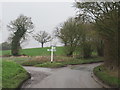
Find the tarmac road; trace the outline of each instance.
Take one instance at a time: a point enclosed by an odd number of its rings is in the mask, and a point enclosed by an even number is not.
[[[93,68],[101,64],[102,63],[97,63],[93,64],[89,64],[77,65],[60,68],[54,69],[47,68],[35,67],[24,67],[27,71],[31,73],[31,76],[32,78],[23,84],[22,88],[102,88],[102,86],[97,83],[91,76],[91,71],[92,73]]]

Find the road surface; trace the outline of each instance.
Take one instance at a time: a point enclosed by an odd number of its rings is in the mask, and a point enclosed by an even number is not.
[[[93,64],[90,64],[78,65],[65,67],[61,68],[53,69],[48,68],[34,67],[24,67],[27,71],[31,73],[31,76],[32,78],[23,84],[22,88],[102,88],[102,86],[97,83],[91,76],[91,71],[92,73],[93,68],[101,64],[102,63],[97,63]]]

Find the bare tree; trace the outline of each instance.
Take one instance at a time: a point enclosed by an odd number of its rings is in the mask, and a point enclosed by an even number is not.
[[[51,36],[46,32],[45,31],[41,31],[39,32],[35,35],[33,37],[34,39],[40,43],[41,43],[42,49],[45,42],[46,43],[52,40]]]

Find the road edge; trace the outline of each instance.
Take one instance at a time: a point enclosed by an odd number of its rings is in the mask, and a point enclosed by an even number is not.
[[[31,75],[29,71],[28,73],[27,71],[28,77],[19,84],[18,88],[14,89],[17,90],[21,90],[22,85],[28,80],[31,79]]]
[[[92,72],[91,73],[91,77],[100,85],[104,88],[113,88],[107,85],[102,81]]]

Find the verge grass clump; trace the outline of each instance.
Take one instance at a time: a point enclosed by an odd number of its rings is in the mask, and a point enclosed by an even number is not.
[[[105,65],[99,65],[101,66],[95,67],[93,71],[96,76],[102,81],[106,84],[112,87],[120,87],[120,77],[119,77],[114,74],[110,74],[114,72],[112,70],[112,72],[108,70],[103,66]],[[116,71],[115,70],[115,72],[116,72]]]
[[[34,66],[40,67],[44,67],[55,68],[64,67],[65,65],[61,63],[57,62],[46,62],[42,64],[38,64]]]
[[[34,57],[29,60],[23,62],[22,65],[27,66],[33,66],[37,64],[41,64],[45,62],[50,61],[50,57],[48,56],[37,56],[35,57]]]
[[[2,88],[18,88],[21,83],[29,77],[29,76],[25,69],[23,68],[18,64],[14,62],[6,60],[5,59],[2,63]]]

